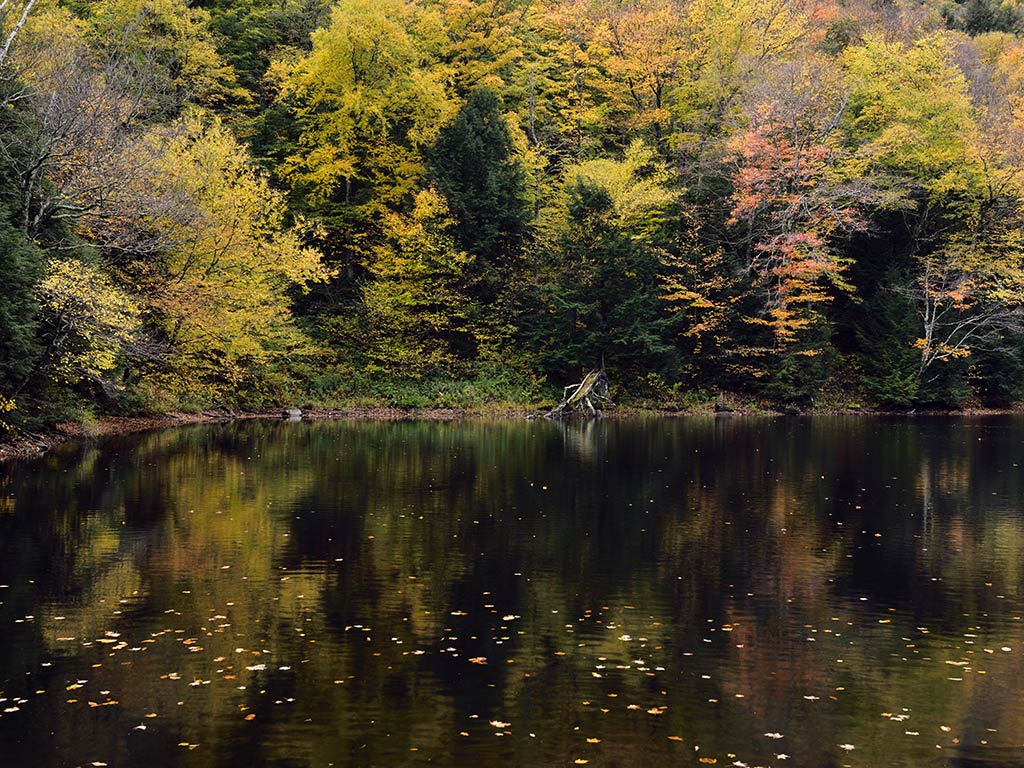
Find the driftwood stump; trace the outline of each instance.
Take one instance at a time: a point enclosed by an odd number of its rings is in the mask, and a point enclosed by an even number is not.
[[[565,387],[562,402],[546,414],[545,418],[564,418],[577,413],[595,417],[600,415],[600,410],[595,406],[595,402],[599,404],[604,403],[613,404],[608,396],[609,386],[608,379],[603,368],[587,373],[581,382]]]

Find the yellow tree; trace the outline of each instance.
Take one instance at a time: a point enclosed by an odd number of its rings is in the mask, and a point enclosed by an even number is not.
[[[85,379],[99,381],[122,363],[124,351],[134,340],[140,329],[140,311],[135,301],[130,297],[96,266],[76,259],[54,259],[47,267],[46,275],[37,288],[40,306],[43,311],[43,331],[48,343],[43,364],[51,375],[65,383],[73,384]]]
[[[915,345],[920,352],[919,379],[925,383],[937,377],[935,363],[964,357],[998,339],[1001,332],[1019,325],[1022,277],[1020,236],[1015,224],[1022,216],[1018,169],[1006,164],[979,126],[978,111],[972,103],[968,81],[952,60],[954,37],[933,34],[908,46],[871,37],[861,46],[846,50],[843,59],[852,88],[847,125],[848,135],[860,145],[852,165],[882,192],[884,207],[902,211],[913,227],[912,271],[896,291],[911,299],[921,317]]]
[[[159,238],[169,246],[159,255],[130,264],[125,277],[136,282],[169,350],[168,364],[162,367],[164,384],[174,392],[221,395],[258,380],[260,368],[276,360],[283,363],[304,350],[304,337],[293,325],[288,292],[326,277],[317,252],[303,245],[298,230],[284,228],[282,195],[271,189],[265,177],[256,171],[248,156],[220,121],[191,111],[158,140],[160,153],[152,182],[159,196],[179,196],[184,205],[160,215],[150,226],[165,234]]]
[[[25,0],[12,5],[8,2],[0,3],[0,55],[0,67],[4,66],[9,55],[14,42],[24,26],[37,0]]]
[[[297,149],[286,161],[283,172],[321,213],[329,226],[356,239],[365,229],[349,229],[345,222],[363,221],[382,209],[407,201],[423,171],[421,150],[430,144],[454,108],[445,90],[445,69],[431,65],[430,52],[444,33],[438,17],[405,0],[341,0],[332,10],[329,24],[313,34],[310,54],[292,63],[279,62],[270,70],[280,87],[281,98],[293,106],[299,130]]]
[[[363,296],[371,326],[370,353],[376,366],[402,376],[417,376],[433,373],[453,373],[460,361],[468,362],[478,355],[481,335],[475,325],[479,320],[479,308],[469,295],[467,270],[474,258],[457,247],[454,226],[443,197],[430,188],[417,194],[410,215],[391,213],[384,216],[384,243],[376,248],[371,271],[376,279],[366,286]]]
[[[429,0],[423,4],[426,9],[436,11],[443,23],[447,40],[437,47],[436,54],[449,72],[458,95],[465,96],[476,88],[486,87],[503,96],[512,88],[519,85],[519,74],[524,53],[524,39],[530,3],[523,0]]]
[[[186,0],[101,0],[89,5],[86,17],[92,45],[101,55],[108,70],[118,70],[132,81],[133,90],[145,101],[147,107],[173,116],[187,103],[221,107],[244,101],[247,94],[237,86],[234,70],[221,59],[209,29],[209,13]]]
[[[689,60],[679,79],[671,104],[676,130],[672,140],[674,147],[686,156],[718,162],[728,151],[724,146],[726,130],[739,116],[746,90],[761,80],[763,74],[775,64],[790,57],[814,38],[811,34],[816,22],[812,6],[802,0],[692,0],[685,4],[685,27],[688,37]]]

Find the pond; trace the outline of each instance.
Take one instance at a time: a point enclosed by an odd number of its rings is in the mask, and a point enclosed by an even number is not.
[[[433,766],[1024,766],[1024,418],[748,417],[606,420],[565,425],[528,421],[243,423],[185,428],[99,441],[0,469],[0,765],[178,767]]]

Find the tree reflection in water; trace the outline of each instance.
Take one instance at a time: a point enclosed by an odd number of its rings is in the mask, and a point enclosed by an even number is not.
[[[645,766],[700,762],[802,765],[1024,765],[1022,582],[1024,423],[1020,419],[708,418],[548,423],[501,421],[291,424],[259,422],[190,428],[111,440],[0,469],[0,621],[6,629],[0,661],[0,756],[4,765],[291,766],[435,764]]]

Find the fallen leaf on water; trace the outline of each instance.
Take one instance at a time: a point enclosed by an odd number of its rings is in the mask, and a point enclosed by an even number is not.
[[[486,657],[474,657],[469,659],[470,663],[481,665],[485,665],[488,663]]]
[[[600,743],[601,740],[598,738],[587,738],[586,740],[588,744],[589,743],[593,744]]]
[[[492,720],[488,722],[492,726],[496,728],[506,728],[512,724],[508,722],[504,722],[497,720]]]
[[[253,720],[257,716],[253,713],[249,713],[251,714],[247,714],[244,718],[244,720],[249,721]]]

